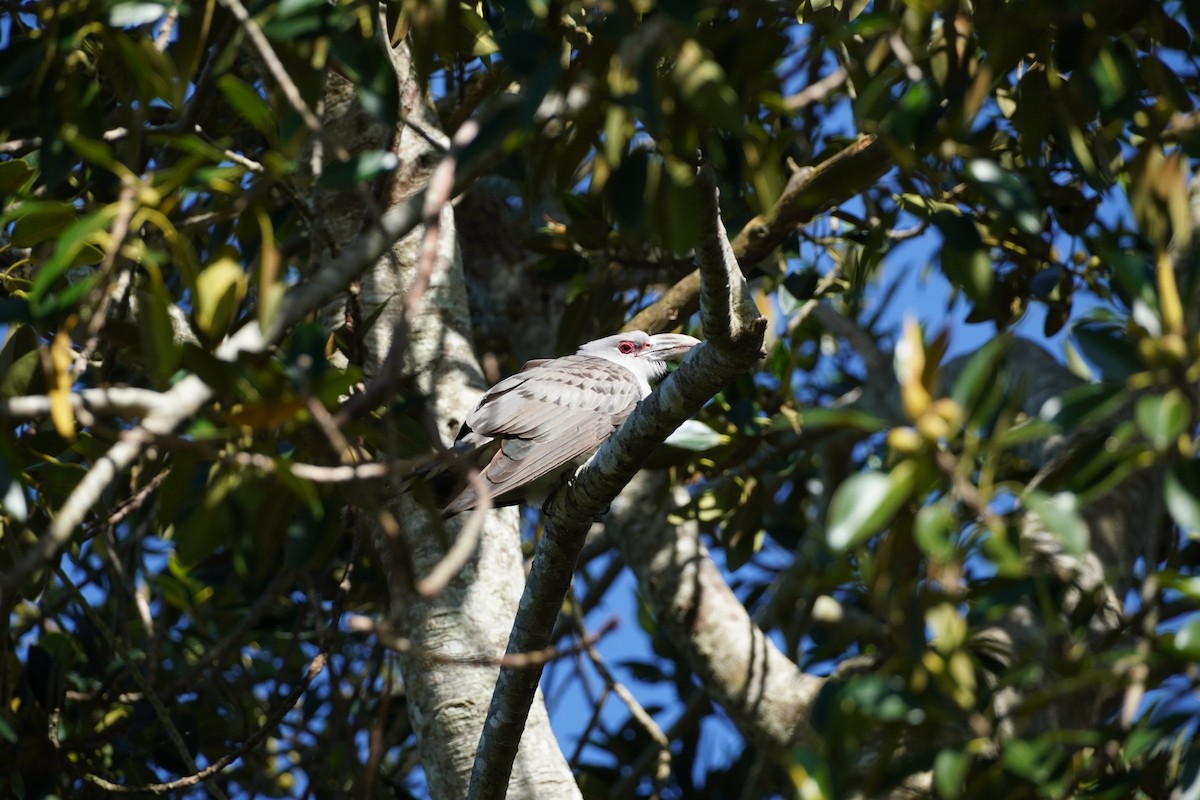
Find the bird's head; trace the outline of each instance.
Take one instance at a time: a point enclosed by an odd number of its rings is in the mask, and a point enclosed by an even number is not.
[[[700,342],[697,338],[682,334],[648,334],[642,331],[629,331],[586,343],[578,348],[578,354],[596,356],[624,365],[653,383],[667,374],[667,362],[679,360]]]

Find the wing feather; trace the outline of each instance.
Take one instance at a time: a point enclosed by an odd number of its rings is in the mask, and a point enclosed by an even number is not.
[[[635,377],[621,366],[599,358],[575,355],[537,364],[497,384],[484,397],[477,409],[466,420],[458,441],[476,444],[487,439],[502,439],[501,446],[482,470],[494,500],[501,503],[519,500],[523,488],[572,464],[595,451],[623,422],[643,396]],[[475,493],[469,486],[444,509],[446,514],[458,513],[475,506]]]

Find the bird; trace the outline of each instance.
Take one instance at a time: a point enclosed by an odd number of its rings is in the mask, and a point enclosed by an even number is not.
[[[680,360],[701,341],[685,334],[648,334],[642,331],[628,331],[582,344],[574,355],[528,361],[520,371],[491,387],[464,421],[450,453],[480,465],[480,475],[494,506],[513,505],[524,500],[539,502],[603,444],[669,371],[668,362]],[[470,481],[441,511],[444,519],[474,508],[481,499]]]

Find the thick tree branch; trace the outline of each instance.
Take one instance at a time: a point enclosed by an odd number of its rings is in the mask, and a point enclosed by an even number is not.
[[[648,602],[661,629],[686,660],[690,669],[699,677],[708,695],[720,704],[747,740],[759,747],[778,752],[815,735],[809,724],[810,706],[826,679],[805,674],[764,634],[731,589],[700,540],[698,526],[693,522],[676,527],[665,520],[671,507],[669,487],[661,474],[643,474],[633,481],[617,502],[636,509],[636,524],[610,526],[609,532],[637,577],[642,596]]]
[[[139,416],[156,411],[164,405],[166,395],[156,391],[130,387],[109,387],[83,390],[68,397],[74,411],[85,410],[100,414],[120,416],[124,415]],[[51,399],[45,395],[31,395],[0,400],[0,417],[23,418],[42,416],[50,413]]]
[[[782,243],[795,227],[806,223],[822,211],[852,197],[875,183],[891,166],[886,149],[874,136],[867,135],[812,168],[799,170],[789,182],[782,196],[770,211],[751,220],[731,242],[732,254],[747,272]],[[640,312],[626,325],[625,330],[643,330],[653,333],[667,329],[686,319],[700,307],[701,276],[698,269],[667,289],[657,301]]]
[[[551,498],[546,509],[546,529],[538,544],[506,652],[511,654],[541,650],[549,645],[552,629],[574,573],[576,562],[592,520],[606,508],[665,437],[733,379],[753,367],[760,355],[766,322],[750,305],[744,279],[728,246],[717,212],[716,190],[703,167],[699,184],[706,213],[697,254],[706,289],[703,319],[707,341],[695,348],[673,374],[637,408],[611,439],[606,442],[566,488]],[[474,766],[469,798],[504,798],[526,718],[540,679],[541,668],[523,669],[505,668],[500,672]]]

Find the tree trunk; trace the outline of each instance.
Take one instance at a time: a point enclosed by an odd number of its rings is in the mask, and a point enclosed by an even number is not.
[[[435,798],[463,798],[498,668],[477,661],[502,656],[524,579],[516,508],[489,513],[474,555],[446,586],[430,598],[416,595],[412,586],[442,561],[467,515],[445,523],[444,528],[409,496],[403,495],[386,502],[395,530],[372,524],[371,535],[389,584],[391,628],[412,645],[400,658],[406,694],[431,795]],[[348,327],[362,350],[349,356],[361,362],[368,379],[378,373],[398,331],[404,332],[403,373],[421,394],[431,397],[431,411],[443,440],[452,439],[466,414],[475,406],[484,384],[473,350],[467,297],[452,207],[442,205],[432,254],[426,252],[424,225],[401,240],[363,276],[358,289],[328,307],[327,323]],[[405,122],[392,131],[367,114],[354,99],[354,86],[337,74],[329,75],[324,100],[327,137],[354,152],[387,147],[398,155],[400,166],[376,195],[385,210],[424,189],[440,156],[429,142],[429,133],[441,137],[435,112],[412,70],[407,47],[401,44],[393,53]],[[527,728],[510,787],[512,797],[578,798],[578,789],[555,740],[539,694]],[[315,266],[351,242],[372,212],[351,192],[320,191],[314,201],[316,217],[325,227]],[[424,258],[433,257],[427,285],[409,319],[405,319],[405,305]],[[381,305],[378,317],[364,330]]]

